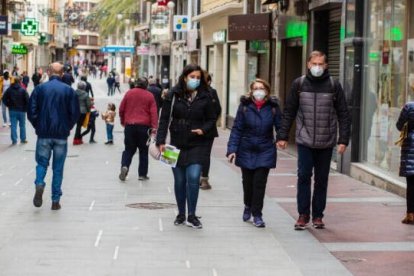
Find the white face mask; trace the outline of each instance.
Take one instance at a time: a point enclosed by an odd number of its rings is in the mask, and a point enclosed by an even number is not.
[[[317,66],[312,66],[310,69],[311,74],[315,77],[321,77],[324,72],[324,68],[321,66],[315,65]]]
[[[264,99],[266,95],[266,94],[265,90],[261,89],[257,89],[259,90],[254,90],[253,92],[253,96],[255,100],[259,100],[259,101]]]

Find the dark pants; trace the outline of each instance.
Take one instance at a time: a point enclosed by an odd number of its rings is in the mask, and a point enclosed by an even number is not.
[[[89,122],[87,129],[83,132],[81,134],[82,137],[86,135],[90,132],[91,132],[90,139],[90,141],[93,141],[94,139],[94,137],[96,129],[95,124],[95,120],[93,120]]]
[[[313,169],[315,174],[314,181],[314,188],[312,200],[312,214],[313,218],[322,218],[324,210],[326,206],[328,179],[333,148],[321,149],[314,149],[302,145],[298,145],[298,170],[297,197],[298,213],[302,215],[310,215],[311,197],[311,187],[312,175]]]
[[[138,147],[139,153],[139,165],[138,172],[139,176],[147,176],[148,170],[148,147],[146,143],[148,139],[148,133],[149,127],[140,125],[126,125],[124,130],[124,134],[125,138],[124,139],[125,149],[122,155],[122,167],[129,167],[131,163],[133,157]]]
[[[407,176],[406,178],[407,182],[406,195],[407,209],[407,213],[414,213],[414,176]]]
[[[209,176],[211,153],[214,141],[214,138],[208,142],[208,149],[207,156],[203,159],[202,168],[202,172],[201,176],[204,177],[209,177]]]
[[[75,134],[74,138],[77,139],[82,139],[81,130],[82,126],[86,116],[86,114],[81,114],[77,122]]]
[[[250,207],[254,217],[258,216],[262,216],[263,203],[264,199],[267,180],[270,168],[258,168],[253,170],[242,168],[242,178],[244,194],[244,202],[245,206]]]

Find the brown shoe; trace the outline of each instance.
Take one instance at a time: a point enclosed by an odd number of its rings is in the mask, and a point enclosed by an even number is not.
[[[299,215],[299,217],[295,225],[294,224],[294,229],[297,230],[305,230],[306,227],[310,220],[310,216],[308,215]]]
[[[201,177],[200,184],[200,189],[205,190],[207,190],[211,189],[211,185],[209,184],[208,177]]]
[[[313,227],[317,229],[323,229],[325,228],[325,224],[323,223],[322,218],[314,218],[312,221]]]
[[[403,224],[414,224],[414,213],[407,213],[405,217],[402,221]]]
[[[61,206],[59,202],[52,202],[51,210],[57,210],[61,209]]]

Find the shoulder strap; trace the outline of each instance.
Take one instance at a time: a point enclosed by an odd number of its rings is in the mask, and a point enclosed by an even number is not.
[[[169,119],[168,128],[170,127],[172,120],[172,114],[175,101],[175,94],[173,94],[172,103],[171,105]]]
[[[336,101],[336,95],[337,91],[336,90],[334,78],[331,76],[329,78],[330,80],[331,88],[333,92],[334,96],[333,97],[333,101]]]
[[[302,86],[306,77],[306,75],[302,75],[300,78],[299,83],[298,90],[297,90],[299,94],[301,92]]]

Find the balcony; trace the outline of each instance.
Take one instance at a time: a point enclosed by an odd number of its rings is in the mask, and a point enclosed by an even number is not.
[[[232,3],[240,3],[240,1],[238,0],[201,0],[201,13],[203,13],[209,11],[213,9],[218,8],[227,4]]]

